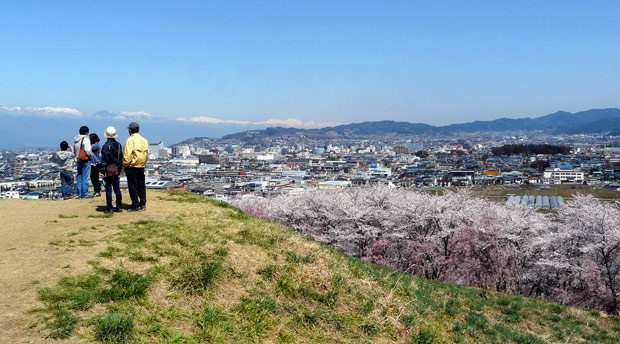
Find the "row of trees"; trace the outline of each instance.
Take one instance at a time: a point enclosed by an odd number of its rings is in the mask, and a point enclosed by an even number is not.
[[[570,153],[571,147],[567,146],[552,145],[546,144],[530,144],[526,145],[522,144],[511,144],[509,145],[505,145],[498,147],[492,147],[491,150],[494,155],[524,155],[549,154],[553,155],[558,154],[566,154]]]
[[[578,195],[556,214],[540,214],[532,208],[515,205],[508,206],[474,197],[465,190],[440,196],[378,186],[367,188],[355,188],[335,191],[319,190],[297,195],[281,196],[269,199],[236,200],[235,205],[246,212],[283,223],[318,241],[337,247],[346,253],[374,263],[392,267],[427,278],[496,290],[526,296],[538,296],[552,299],[565,304],[604,310],[618,315],[620,291],[620,211],[618,204],[600,202],[592,196]]]

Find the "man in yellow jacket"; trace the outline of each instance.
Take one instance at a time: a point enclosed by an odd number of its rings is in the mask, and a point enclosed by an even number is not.
[[[131,207],[128,211],[142,211],[146,210],[146,195],[145,176],[144,171],[146,163],[148,159],[148,141],[139,134],[139,125],[135,122],[131,122],[128,127],[130,137],[126,141],[124,152],[123,166],[125,167],[125,172],[127,179],[127,183],[130,196],[132,202]]]

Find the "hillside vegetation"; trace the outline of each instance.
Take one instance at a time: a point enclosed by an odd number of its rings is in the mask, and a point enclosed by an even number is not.
[[[491,201],[476,197],[467,189],[459,189],[437,196],[426,193],[379,185],[338,190],[315,190],[303,193],[269,198],[246,198],[233,203],[248,213],[287,225],[316,240],[340,249],[348,255],[430,279],[499,291],[521,296],[551,299],[566,305],[603,311],[620,316],[620,203],[600,201],[591,195],[575,194],[565,205],[554,211],[538,211],[535,207]]]
[[[67,342],[90,341],[144,343],[241,343],[262,342],[285,343],[541,343],[616,343],[620,334],[620,322],[597,312],[588,312],[536,299],[513,296],[497,292],[428,280],[345,256],[331,248],[304,238],[291,228],[246,214],[225,204],[213,202],[191,194],[158,192],[149,194],[149,204],[179,215],[156,218],[148,217],[148,213],[116,215],[112,218],[92,218],[98,222],[126,220],[101,229],[105,235],[91,246],[101,248],[96,258],[89,261],[90,268],[42,282],[38,292],[39,306],[32,310],[37,317],[30,331],[39,331],[41,339],[63,339]],[[83,218],[70,218],[71,210],[68,205],[62,209],[66,236],[57,238],[53,246],[69,249],[81,242]],[[70,203],[75,208],[80,206],[78,202]]]

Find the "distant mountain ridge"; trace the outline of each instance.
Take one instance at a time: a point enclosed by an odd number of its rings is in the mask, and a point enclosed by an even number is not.
[[[553,131],[559,133],[620,133],[620,125],[618,119],[620,115],[620,108],[608,108],[606,109],[594,109],[573,113],[561,111],[535,118],[503,118],[487,121],[478,121],[442,126],[434,126],[422,123],[398,122],[389,120],[369,122],[354,123],[317,129],[306,129],[275,127],[259,130],[246,131],[222,136],[223,140],[229,139],[250,142],[258,141],[270,137],[297,135],[304,135],[316,138],[327,138],[348,137],[370,135],[397,135],[446,134],[464,132],[497,131],[527,131],[540,130]]]
[[[430,133],[437,132],[437,128],[427,124],[419,123],[399,122],[388,120],[382,121],[356,123],[316,129],[301,129],[295,128],[273,127],[260,130],[253,130],[236,133],[223,136],[222,139],[231,139],[250,140],[259,138],[294,135],[302,134],[310,137],[321,138],[370,135],[377,134],[412,135],[423,133]]]
[[[504,118],[488,121],[478,121],[440,126],[434,126],[429,124],[387,120],[347,124],[317,129],[302,129],[287,127],[267,127],[262,125],[234,124],[203,124],[190,121],[181,121],[154,116],[142,111],[128,112],[99,111],[90,115],[75,115],[75,112],[61,112],[51,113],[41,110],[23,109],[22,113],[15,113],[14,109],[0,106],[0,148],[57,147],[59,142],[64,140],[69,141],[76,135],[80,126],[88,125],[92,133],[98,133],[100,137],[108,126],[116,127],[121,141],[127,136],[126,126],[133,121],[139,122],[147,139],[152,142],[163,141],[168,144],[185,140],[183,144],[202,143],[203,139],[218,140],[218,138],[239,140],[248,144],[261,143],[265,139],[298,135],[303,135],[310,139],[322,139],[327,140],[352,137],[365,137],[375,135],[395,136],[418,135],[447,135],[483,131],[525,131],[540,130],[553,134],[599,134],[620,136],[620,109],[615,108],[590,110],[574,113],[562,111],[536,118]]]

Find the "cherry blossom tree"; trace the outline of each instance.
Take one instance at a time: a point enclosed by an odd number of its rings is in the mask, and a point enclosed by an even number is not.
[[[285,224],[316,240],[333,246],[348,254],[374,263],[397,268],[422,277],[501,291],[521,295],[551,298],[564,303],[607,310],[615,314],[618,310],[620,281],[620,210],[617,204],[599,202],[594,197],[578,195],[555,215],[547,215],[537,212],[535,208],[513,204],[507,205],[475,197],[465,190],[434,196],[426,193],[378,186],[340,190],[318,190],[296,195],[238,200],[232,203],[246,212]]]
[[[579,195],[559,210],[557,227],[546,234],[547,250],[548,254],[542,263],[550,270],[550,274],[558,276],[551,284],[557,295],[568,303],[581,305],[587,307],[606,309],[610,314],[618,314],[620,298],[620,207],[618,203],[604,202],[598,200],[592,195]]]

